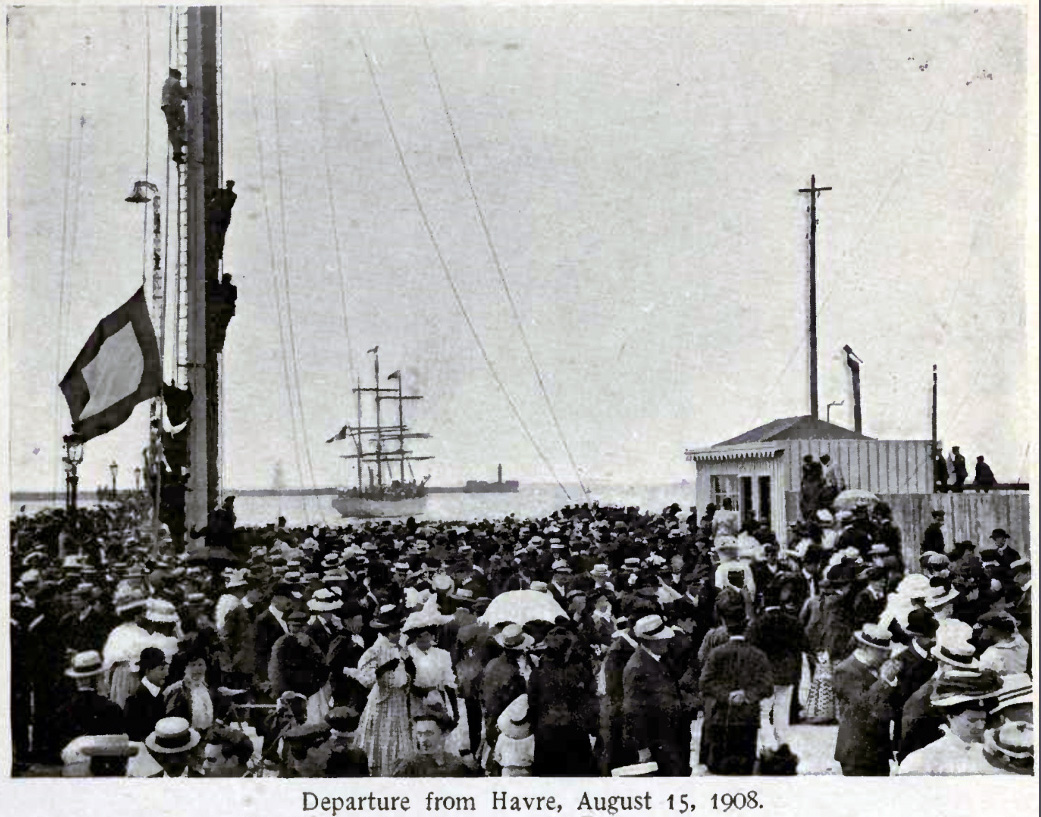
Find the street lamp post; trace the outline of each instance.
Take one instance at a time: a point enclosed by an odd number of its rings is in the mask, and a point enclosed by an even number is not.
[[[77,506],[78,466],[83,461],[83,439],[74,433],[63,437],[66,452],[63,462],[65,466],[66,476],[66,501],[67,509],[74,520]]]
[[[112,478],[112,494],[114,500],[117,496],[117,479],[118,465],[114,460],[109,466]]]

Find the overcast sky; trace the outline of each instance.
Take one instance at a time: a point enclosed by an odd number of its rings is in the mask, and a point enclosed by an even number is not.
[[[842,346],[849,343],[862,359],[864,433],[881,438],[929,439],[931,364],[939,364],[940,437],[970,457],[985,454],[1000,481],[1027,475],[1037,423],[1024,278],[1026,19],[1021,11],[990,8],[751,9],[585,7],[224,10],[223,17],[224,174],[240,193],[225,247],[225,267],[238,284],[238,313],[228,330],[224,387],[225,481],[230,487],[267,487],[280,460],[290,484],[343,483],[342,448],[323,443],[355,414],[349,387],[372,374],[365,349],[379,344],[383,372],[404,369],[407,386],[426,395],[407,419],[434,437],[416,446],[437,458],[423,467],[436,485],[494,476],[495,463],[525,482],[553,480],[500,393],[457,306],[406,180],[364,56],[365,48],[437,244],[486,351],[558,478],[575,481],[499,281],[456,150],[423,38],[425,34],[490,234],[565,435],[586,480],[663,482],[691,476],[683,448],[714,443],[772,419],[808,413],[806,203],[810,175],[833,189],[818,200],[820,406],[843,399],[831,419],[852,427],[852,396]],[[9,9],[11,468],[15,488],[57,489],[68,411],[57,385],[98,320],[127,299],[142,282],[142,207],[122,201],[147,165],[151,179],[165,188],[166,137],[158,93],[168,65],[169,17],[163,9]],[[127,425],[88,444],[81,485],[92,489],[117,459],[125,485],[146,439],[147,407],[141,406]],[[293,422],[282,354],[292,354],[274,295],[286,271],[304,417]]]

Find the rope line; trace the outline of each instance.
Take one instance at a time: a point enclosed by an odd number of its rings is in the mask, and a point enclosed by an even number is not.
[[[461,314],[493,379],[506,400],[511,411],[523,430],[529,441],[565,495],[570,500],[570,494],[557,476],[554,468],[537,442],[495,367],[466,308],[440,247],[421,201],[414,181],[408,166],[381,89],[366,44],[361,36],[363,52],[370,77],[372,82],[402,169],[416,205],[419,216],[431,242],[441,268]]]
[[[537,363],[493,239],[482,207],[477,196],[471,175],[440,78],[428,39],[417,9],[415,15],[442,106],[465,177],[470,193],[493,263],[542,395],[558,435],[583,493],[590,493],[583,482],[581,474],[547,389],[540,367]]]
[[[276,164],[279,188],[279,214],[282,250],[282,282],[284,289],[288,336],[290,343],[293,379],[296,392],[295,396],[299,407],[304,452],[313,488],[315,484],[314,470],[310,452],[299,374],[299,358],[296,343],[292,312],[289,281],[288,242],[287,236],[284,175],[282,161],[282,142],[281,137],[278,77],[277,65],[272,63],[272,72],[274,97],[273,104],[276,138]]]
[[[348,305],[346,277],[342,256],[342,247],[338,226],[338,220],[332,181],[331,165],[327,143],[324,65],[320,51],[316,56],[315,67],[318,79],[319,120],[321,131],[322,150],[324,159],[327,195],[331,218],[331,228],[337,268],[341,301],[341,308],[348,360],[348,388],[350,388],[357,370],[356,361],[351,340]]]
[[[272,289],[275,297],[279,334],[279,349],[283,367],[283,382],[290,411],[292,447],[297,469],[299,484],[303,484],[304,473],[300,456],[295,407],[291,392],[291,381],[289,363],[286,353],[286,345],[280,292],[278,287],[274,232],[271,222],[270,204],[265,183],[266,174],[263,146],[260,137],[260,123],[255,80],[256,72],[248,37],[243,33],[244,48],[249,66],[251,110],[253,114],[256,137],[255,145],[257,153],[259,177],[271,271],[276,280]]]

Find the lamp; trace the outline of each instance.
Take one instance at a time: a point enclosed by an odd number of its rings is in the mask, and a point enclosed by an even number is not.
[[[158,190],[157,186],[147,181],[136,181],[134,184],[134,189],[131,195],[126,197],[125,201],[131,203],[145,203],[150,202],[151,198],[146,191],[150,191],[158,196]]]

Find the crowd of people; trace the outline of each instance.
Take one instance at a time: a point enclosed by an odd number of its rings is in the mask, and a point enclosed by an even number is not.
[[[181,554],[150,540],[147,506],[129,501],[80,510],[73,521],[59,509],[12,521],[12,732],[15,775],[176,776],[587,776],[796,774],[799,760],[790,743],[792,722],[839,725],[834,755],[844,774],[1033,773],[1030,568],[1001,529],[984,542],[945,542],[939,525],[908,549],[883,502],[842,506],[819,490],[781,541],[764,523],[741,518],[728,498],[699,517],[674,505],[658,513],[589,504],[564,508],[544,518],[455,523],[389,520],[336,527],[237,527],[231,501]]]

